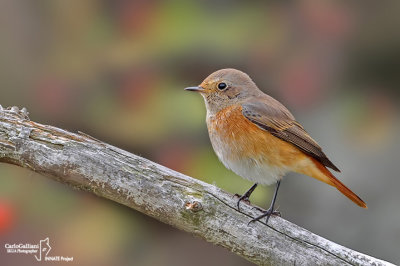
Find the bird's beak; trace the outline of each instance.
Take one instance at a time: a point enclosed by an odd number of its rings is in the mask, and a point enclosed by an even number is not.
[[[200,86],[195,86],[197,87],[188,87],[183,90],[190,91],[201,92],[205,92],[205,89]]]

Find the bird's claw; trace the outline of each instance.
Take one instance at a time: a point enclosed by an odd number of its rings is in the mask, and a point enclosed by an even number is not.
[[[271,210],[273,209],[271,209],[265,210],[261,210],[261,211],[263,214],[257,217],[252,219],[248,224],[249,225],[253,222],[258,221],[263,218],[266,217],[266,224],[268,224],[269,219],[271,215],[277,216],[281,217],[281,213],[279,211]],[[255,207],[256,208],[260,210],[259,208]]]
[[[242,201],[249,205],[251,204],[251,203],[248,196],[246,195],[242,195],[244,196],[237,194],[234,195],[234,196],[239,198],[237,202],[237,207],[239,212],[240,210],[240,202]]]

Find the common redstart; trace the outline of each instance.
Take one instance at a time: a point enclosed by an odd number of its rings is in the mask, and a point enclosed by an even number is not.
[[[285,106],[270,96],[262,92],[247,74],[235,69],[222,69],[210,74],[198,87],[189,87],[184,90],[199,92],[204,98],[207,111],[206,121],[211,142],[214,150],[221,162],[229,169],[238,175],[255,183],[237,202],[238,210],[240,201],[244,200],[248,201],[251,194],[258,184],[269,185],[275,182],[276,186],[270,207],[259,216],[249,222],[253,222],[265,217],[267,224],[271,214],[278,214],[273,210],[281,180],[287,172],[291,171],[307,175],[335,187],[342,193],[360,207],[367,208],[366,203],[342,183],[329,171],[327,167],[339,172],[341,171],[329,160],[315,140],[313,140]]]

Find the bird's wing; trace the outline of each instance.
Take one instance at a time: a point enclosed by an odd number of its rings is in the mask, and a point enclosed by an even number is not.
[[[260,128],[269,132],[274,136],[279,138],[294,145],[306,154],[317,160],[325,166],[329,167],[334,170],[340,172],[340,170],[329,160],[315,140],[313,140],[300,124],[296,122],[292,114],[280,103],[271,97],[267,102],[259,99],[246,103],[242,104],[242,114],[249,120]]]

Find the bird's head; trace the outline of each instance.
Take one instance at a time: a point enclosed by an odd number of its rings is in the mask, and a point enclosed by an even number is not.
[[[207,110],[210,114],[214,114],[227,107],[240,103],[250,97],[255,96],[261,92],[256,85],[246,73],[235,69],[221,69],[211,74],[198,86],[185,88],[185,90],[198,92],[202,95],[205,101]]]

